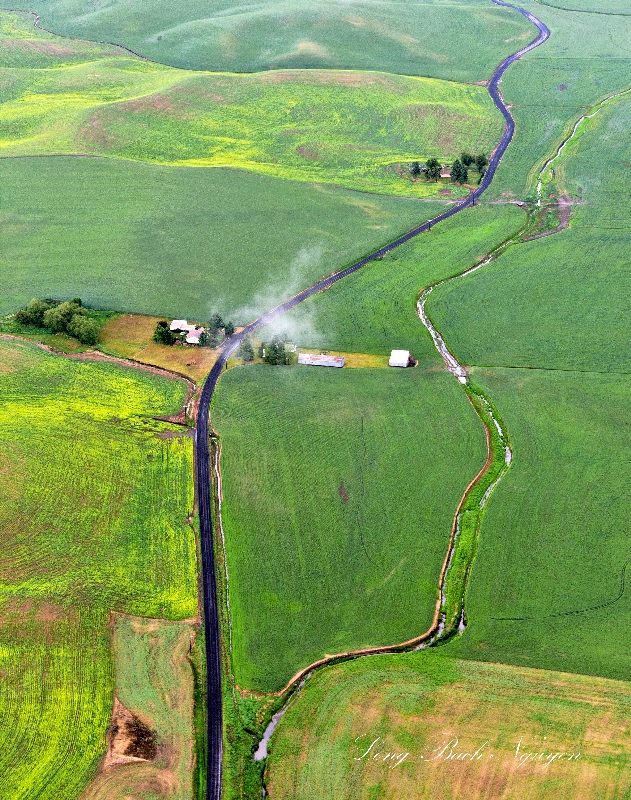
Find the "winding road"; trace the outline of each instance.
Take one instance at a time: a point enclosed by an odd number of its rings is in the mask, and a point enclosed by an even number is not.
[[[536,38],[528,45],[504,59],[495,71],[488,85],[488,91],[496,106],[505,118],[505,131],[491,158],[486,174],[477,189],[466,198],[433,219],[424,223],[352,265],[323,279],[255,320],[238,333],[227,340],[203,387],[199,404],[196,433],[196,479],[198,488],[207,666],[208,748],[206,800],[220,800],[222,793],[222,755],[223,751],[222,720],[221,641],[219,620],[211,509],[211,472],[209,438],[209,410],[213,394],[222,371],[229,357],[239,346],[243,338],[315,294],[328,288],[432,227],[473,205],[491,184],[497,168],[514,134],[515,123],[501,95],[498,84],[508,67],[526,53],[542,44],[549,38],[550,32],[546,25],[527,11],[499,0],[492,0],[497,5],[516,10],[536,26],[539,32]]]

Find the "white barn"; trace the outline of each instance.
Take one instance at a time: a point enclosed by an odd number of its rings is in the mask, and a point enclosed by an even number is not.
[[[402,350],[392,350],[389,361],[389,366],[394,367],[408,367],[414,364],[410,351]]]

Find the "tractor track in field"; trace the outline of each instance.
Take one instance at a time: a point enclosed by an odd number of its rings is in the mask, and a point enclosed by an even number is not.
[[[514,9],[527,18],[540,31],[534,40],[502,61],[495,71],[487,87],[492,100],[505,119],[505,130],[491,157],[488,168],[478,188],[467,197],[433,219],[414,228],[387,245],[346,268],[330,275],[264,314],[227,340],[203,387],[198,408],[195,451],[199,509],[207,667],[207,731],[208,737],[207,800],[222,800],[222,761],[223,749],[221,640],[212,518],[211,467],[209,409],[215,388],[228,359],[236,350],[245,336],[252,333],[319,292],[327,290],[336,283],[397,248],[439,223],[472,206],[490,185],[500,162],[514,134],[515,122],[502,97],[499,86],[502,77],[509,66],[549,38],[550,32],[546,25],[527,11],[500,0],[492,0],[496,5]],[[505,433],[495,417],[490,402],[473,389],[468,395],[485,427],[489,444],[488,461],[466,490],[456,515],[449,548],[442,571],[434,625],[424,634],[400,645],[366,649],[323,659],[298,672],[283,692],[291,694],[293,687],[317,667],[337,661],[380,653],[400,652],[421,645],[443,630],[445,624],[441,616],[444,594],[443,585],[448,566],[452,560],[460,522],[460,510],[473,490],[495,461],[495,455],[490,444],[494,435],[492,425],[496,426],[501,440]],[[445,359],[448,367],[465,385],[469,381],[466,371],[448,351],[441,336],[443,349],[438,348]],[[487,490],[479,503],[483,507],[500,474]],[[472,398],[472,394],[487,406],[487,418]],[[510,462],[506,456],[506,469]]]
[[[578,615],[595,611],[615,605],[624,596],[626,588],[626,573],[627,569],[631,563],[631,558],[626,560],[621,569],[619,590],[615,597],[594,605],[582,608],[556,612],[538,616],[495,617],[489,618],[493,621],[543,621],[551,619]]]

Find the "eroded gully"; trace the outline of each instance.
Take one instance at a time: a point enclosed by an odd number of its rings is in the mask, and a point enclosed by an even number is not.
[[[478,188],[467,197],[433,219],[413,229],[389,244],[352,265],[327,277],[253,321],[226,342],[204,385],[200,399],[196,433],[196,475],[198,490],[207,667],[208,729],[207,800],[220,800],[222,792],[222,681],[221,642],[211,508],[211,489],[209,407],[218,380],[229,358],[244,338],[315,294],[326,289],[446,219],[473,205],[489,186],[514,133],[515,123],[501,95],[499,84],[504,73],[511,64],[548,39],[550,31],[542,22],[525,10],[499,0],[492,0],[497,5],[514,9],[535,25],[539,33],[531,43],[503,60],[494,73],[488,85],[489,94],[505,120],[505,130]],[[297,687],[318,667],[338,661],[378,654],[402,652],[431,644],[464,627],[464,591],[479,532],[480,518],[488,498],[510,464],[511,454],[505,429],[491,402],[471,382],[465,368],[450,351],[425,311],[425,300],[439,283],[424,291],[419,300],[419,316],[431,336],[449,371],[457,377],[485,427],[489,457],[480,472],[469,485],[456,512],[448,549],[439,580],[439,593],[433,623],[429,630],[414,639],[393,646],[368,648],[322,659],[297,673],[278,696],[290,699]],[[484,266],[487,260],[464,272],[460,277]],[[265,747],[274,727],[266,732]]]

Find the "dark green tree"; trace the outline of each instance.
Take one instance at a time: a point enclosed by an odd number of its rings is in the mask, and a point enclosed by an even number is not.
[[[265,352],[264,361],[270,364],[277,365],[285,365],[287,361],[285,346],[285,338],[277,335],[272,339],[271,343],[265,345]]]
[[[225,335],[228,336],[232,336],[234,333],[234,324],[231,322],[226,322],[224,326]]]
[[[426,161],[425,166],[425,170],[427,177],[431,180],[438,181],[440,177],[441,169],[441,165],[439,161],[435,158],[431,158]]]
[[[477,155],[475,160],[476,166],[480,173],[482,174],[484,173],[489,162],[485,154],[482,153]]]
[[[451,172],[451,180],[456,183],[463,184],[467,181],[468,177],[468,173],[467,169],[457,158],[453,165]]]
[[[222,318],[218,313],[215,313],[211,316],[209,326],[210,332],[215,334],[219,332],[224,326],[224,322]]]
[[[29,302],[27,306],[16,313],[15,319],[22,324],[40,327],[44,327],[44,323],[43,319],[45,312],[50,309],[50,305],[40,300],[34,299]]]
[[[475,157],[470,153],[466,151],[463,151],[460,158],[461,163],[466,167],[468,167],[475,163]]]
[[[89,345],[95,345],[98,341],[101,326],[94,320],[80,314],[74,314],[66,328],[67,332],[84,344]]]
[[[250,336],[246,335],[242,341],[239,349],[238,354],[241,359],[246,362],[252,362],[254,359],[254,348]]]
[[[160,320],[157,324],[153,336],[153,340],[158,343],[166,345],[173,345],[176,340],[176,337],[173,332],[169,329],[169,323],[165,320]]]
[[[208,332],[203,330],[199,337],[199,347],[206,347],[210,346],[211,341]]]
[[[43,326],[57,333],[66,331],[67,327],[74,315],[86,316],[87,311],[73,302],[67,301],[48,309],[43,315]]]
[[[415,161],[410,164],[409,171],[413,178],[417,178],[421,175],[422,171],[421,167],[418,161]]]

